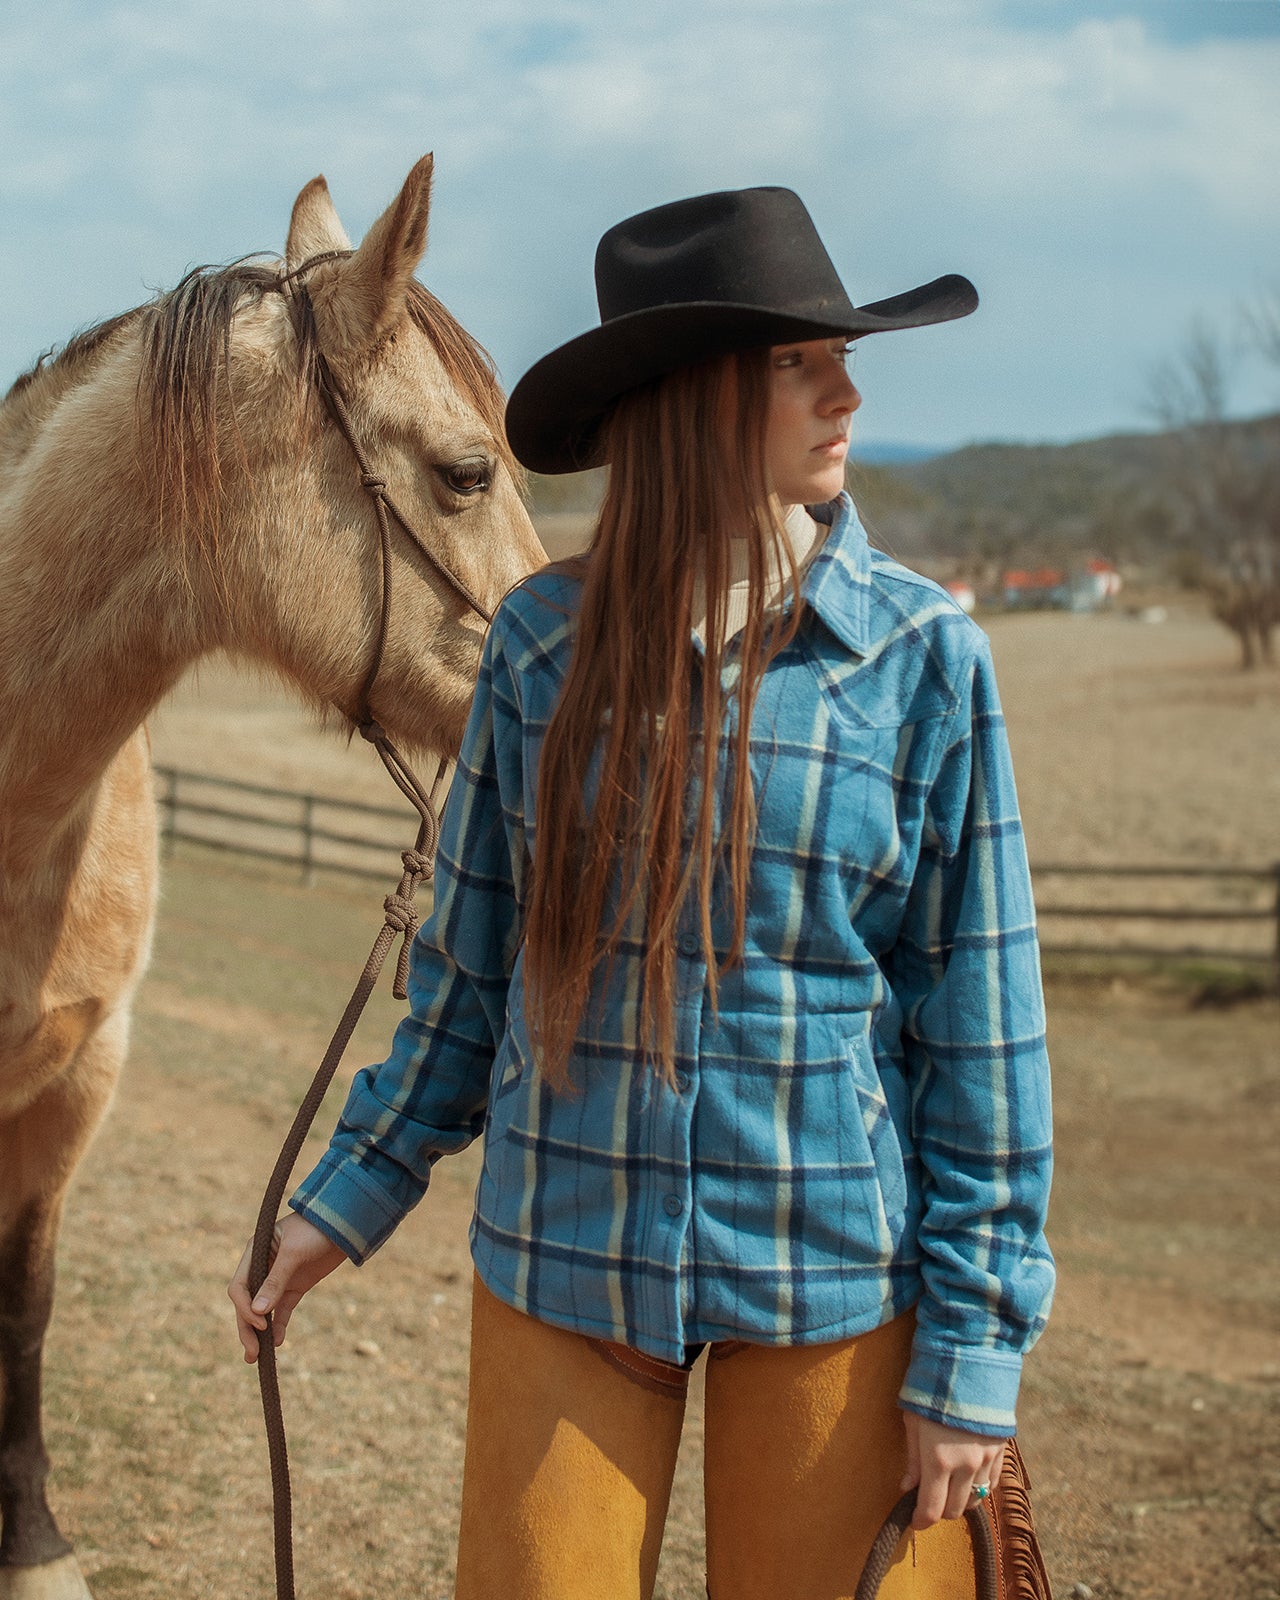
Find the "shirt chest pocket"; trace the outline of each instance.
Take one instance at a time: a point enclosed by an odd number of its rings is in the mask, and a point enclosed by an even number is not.
[[[850,886],[872,877],[908,877],[917,846],[928,785],[918,775],[928,769],[937,720],[922,724],[890,716],[877,723],[858,711],[842,685],[832,685],[821,673],[808,671],[793,674],[775,703],[753,721],[753,764],[758,807],[758,840],[763,846],[789,852],[841,874]]]
[[[953,696],[935,674],[927,648],[894,650],[872,659],[860,658],[816,626],[797,640],[786,669],[778,675],[770,704],[752,725],[764,735],[754,749],[762,835],[801,840],[811,833],[825,859],[861,883],[869,875],[909,881],[918,851],[922,821]]]

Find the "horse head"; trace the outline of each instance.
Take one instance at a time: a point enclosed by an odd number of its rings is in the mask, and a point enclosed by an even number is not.
[[[163,464],[157,474],[169,511],[191,530],[210,610],[217,613],[217,644],[275,667],[315,702],[352,723],[371,715],[396,737],[449,754],[457,747],[465,722],[486,618],[504,592],[545,560],[524,507],[519,470],[502,433],[502,394],[486,354],[414,276],[426,244],[432,162],[428,155],[414,167],[398,196],[353,250],[321,177],[309,182],[295,201],[282,267],[232,267],[220,294],[216,274],[195,275],[154,305],[144,339],[143,381],[154,386],[152,439]],[[370,487],[390,506],[385,540]]]

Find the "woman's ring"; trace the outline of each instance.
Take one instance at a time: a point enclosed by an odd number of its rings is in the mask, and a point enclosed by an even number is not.
[[[990,1493],[990,1487],[986,1484],[974,1484],[970,1493],[979,1501],[986,1499]]]

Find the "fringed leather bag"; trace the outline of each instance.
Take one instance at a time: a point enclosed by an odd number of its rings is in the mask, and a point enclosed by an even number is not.
[[[1034,1528],[1026,1467],[1014,1440],[1007,1442],[1002,1473],[989,1498],[965,1512],[973,1551],[977,1600],[1052,1600],[1050,1585]],[[855,1592],[855,1600],[875,1600],[899,1545],[909,1528],[917,1497],[914,1489],[897,1502],[874,1541]]]

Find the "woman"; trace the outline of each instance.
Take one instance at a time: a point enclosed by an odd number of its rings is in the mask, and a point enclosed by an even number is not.
[[[301,1294],[346,1258],[363,1261],[422,1196],[433,1160],[485,1135],[475,1215],[472,1368],[457,1595],[613,1598],[651,1593],[691,1364],[707,1348],[706,1487],[709,1593],[718,1600],[849,1595],[876,1528],[902,1488],[918,1484],[917,1540],[881,1593],[946,1597],[972,1593],[961,1513],[998,1478],[1024,1354],[1044,1325],[1053,1279],[1042,1228],[1049,1173],[1048,1079],[1032,903],[1008,755],[984,636],[938,588],[870,550],[842,484],[856,393],[845,366],[851,338],[964,316],[977,305],[971,284],[953,276],[863,308],[852,306],[800,200],[784,189],[703,195],[640,214],[606,233],[596,257],[602,325],[542,359],[513,391],[507,425],[518,458],[542,473],[608,462],[609,482],[590,552],[524,582],[494,618],[442,834],[434,913],[415,941],[410,1007],[387,1063],[358,1075],[328,1153],[294,1196],[270,1275],[251,1305],[243,1265],[231,1287],[247,1360],[271,1311],[278,1341]]]

